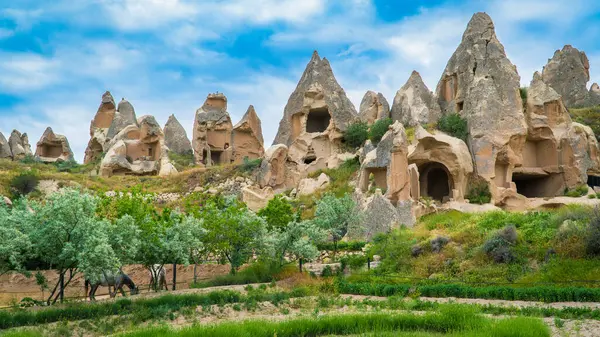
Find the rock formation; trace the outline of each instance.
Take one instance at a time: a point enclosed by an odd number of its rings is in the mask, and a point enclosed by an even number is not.
[[[553,88],[543,81],[543,76],[536,72],[528,90],[527,107],[527,117],[528,131],[523,153],[522,165],[514,168],[512,178],[518,193],[527,197],[550,197],[561,195],[565,189],[570,189],[587,182],[587,172],[597,171],[600,166],[598,155],[597,142],[589,138],[590,129],[577,123],[573,123],[561,97]]]
[[[589,70],[590,66],[589,61],[585,53],[569,45],[565,45],[562,50],[556,50],[553,56],[543,68],[542,77],[543,81],[555,90],[562,98],[566,107],[591,106],[600,104],[600,95],[594,85],[589,92],[586,86],[590,79]]]
[[[261,158],[264,154],[264,142],[262,132],[261,121],[252,105],[250,105],[247,111],[242,118],[233,128],[232,134],[233,154],[233,162],[238,164],[243,162],[244,158],[253,159]]]
[[[406,84],[397,91],[391,110],[391,118],[395,121],[399,121],[408,127],[436,123],[440,116],[441,112],[437,101],[433,93],[426,86],[418,72],[413,71]]]
[[[419,125],[415,131],[416,144],[411,147],[408,157],[408,161],[411,166],[409,173],[411,185],[411,195],[414,200],[419,200],[421,196],[444,202],[452,200],[462,201],[467,191],[468,176],[473,172],[471,155],[467,146],[462,140],[439,132],[431,134]]]
[[[107,152],[100,165],[100,173],[102,176],[123,175],[159,175],[163,176],[178,172],[170,162],[168,156],[168,149],[164,142],[164,135],[159,125],[153,116],[142,116],[135,123],[127,125],[116,135],[110,141],[107,145]]]
[[[48,127],[43,134],[38,142],[37,141],[35,156],[40,159],[40,161],[48,163],[59,161],[68,161],[73,160],[73,154],[69,145],[69,143],[66,137],[62,135],[56,134],[53,132],[52,128]]]
[[[203,106],[196,111],[193,132],[193,138],[192,145],[194,150],[196,162],[205,166],[209,166],[227,163],[231,163],[231,155],[232,151],[231,146],[232,124],[229,113],[227,111],[227,98],[220,92],[215,94],[209,94]]]
[[[495,181],[495,184],[490,184],[493,196],[499,195],[503,190],[512,188],[510,171],[521,164],[521,153],[527,130],[519,91],[520,79],[515,66],[507,59],[503,46],[497,39],[491,18],[486,13],[476,13],[469,22],[460,44],[448,63],[437,87],[436,94],[443,114],[456,112],[468,120],[469,143],[477,174],[489,182]]]
[[[356,110],[336,80],[327,59],[321,59],[315,51],[295,90],[290,97],[284,111],[284,116],[280,122],[278,132],[273,144],[283,144],[289,147],[289,160],[296,164],[299,172],[309,173],[328,166],[328,159],[340,152],[343,133],[349,123],[357,118]]]
[[[365,155],[361,165],[359,180],[359,187],[362,191],[366,191],[370,189],[371,185],[386,191],[385,196],[394,202],[410,200],[410,181],[408,175],[408,142],[406,136],[405,130],[401,123],[397,121],[390,128],[382,138],[377,147]]]
[[[269,200],[274,199],[275,193],[272,188],[268,186],[261,189],[257,186],[254,185],[241,188],[242,200],[247,206],[252,211],[256,212],[263,208],[267,206]]]
[[[31,147],[29,143],[28,137],[26,133],[22,134],[18,130],[13,130],[9,138],[9,143],[12,155],[13,160],[18,160],[22,159],[27,156],[32,156],[32,152]]]
[[[285,189],[286,185],[286,174],[291,174],[287,168],[286,161],[288,150],[287,146],[280,144],[272,146],[266,151],[257,174],[257,181],[262,188],[269,186],[276,190],[279,189]]]
[[[380,119],[389,118],[390,114],[390,107],[388,102],[385,98],[382,93],[376,93],[372,91],[367,91],[364,96],[361,102],[359,110],[359,116],[360,120],[368,124],[372,124],[376,121]]]
[[[9,143],[3,134],[0,131],[0,159],[7,158],[12,158],[12,154]]]
[[[100,105],[95,116],[90,125],[90,140],[85,151],[84,163],[89,163],[98,160],[106,150],[105,145],[110,139],[108,136],[109,130],[115,118],[116,110],[116,106],[113,97],[109,91],[106,91],[103,95]],[[113,133],[119,129],[119,126],[115,125],[115,128],[110,132]],[[120,120],[119,124],[122,123],[122,117],[120,116]],[[131,107],[131,111],[133,111],[133,107]]]
[[[301,196],[312,194],[319,190],[323,189],[329,185],[330,179],[325,173],[321,173],[317,178],[305,178],[299,181],[297,193]]]
[[[169,150],[175,153],[182,155],[193,155],[193,150],[190,141],[187,136],[185,129],[183,127],[173,114],[170,115],[166,124],[163,131],[165,143]]]
[[[135,112],[134,108],[131,103],[123,98],[119,103],[113,119],[107,132],[106,137],[108,139],[112,139],[126,127],[130,125],[138,126]],[[102,114],[105,116],[110,116],[110,102],[103,108],[106,108],[107,112]],[[111,97],[106,97],[106,99],[113,99],[109,92],[108,94]],[[103,95],[103,106],[105,98]],[[101,104],[101,109],[103,107]],[[107,119],[107,117],[102,117]],[[114,101],[112,104],[114,105]]]

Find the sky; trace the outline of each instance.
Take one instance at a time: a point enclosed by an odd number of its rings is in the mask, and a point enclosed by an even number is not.
[[[153,115],[162,126],[173,113],[191,136],[195,111],[202,105],[209,92],[224,92],[228,99],[228,110],[234,124],[241,118],[250,104],[254,105],[262,122],[266,148],[272,143],[285,106],[314,50],[330,61],[336,78],[357,109],[366,90],[381,91],[391,104],[396,91],[406,82],[412,70],[419,71],[430,90],[434,90],[448,60],[460,42],[463,31],[474,12],[486,11],[494,21],[498,38],[504,45],[509,58],[516,65],[524,86],[530,82],[534,71],[540,71],[555,50],[569,44],[587,53],[591,67],[591,83],[600,81],[600,0],[411,0],[28,0],[0,0],[0,130],[7,138],[13,129],[28,133],[33,148],[47,126],[68,138],[77,160],[81,162],[89,139],[89,125],[97,110],[104,92],[109,89],[117,101],[124,97],[132,103],[138,116]]]

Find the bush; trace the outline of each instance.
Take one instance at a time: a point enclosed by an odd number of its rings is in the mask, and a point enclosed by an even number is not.
[[[39,159],[32,155],[27,155],[21,159],[20,162],[20,163],[29,165],[33,164],[40,163]]]
[[[442,236],[437,236],[437,237],[431,240],[430,243],[432,252],[437,253],[441,252],[443,248],[450,240],[449,238]]]
[[[54,162],[55,167],[56,167],[58,172],[73,172],[73,171],[78,169],[80,166],[75,160],[71,159],[70,160],[64,161],[58,161]]]
[[[597,139],[600,140],[600,119],[597,117],[600,113],[600,106],[594,106],[596,107],[584,108],[568,108],[569,112],[574,121],[588,126],[592,128]]]
[[[16,197],[24,196],[32,192],[37,188],[39,181],[37,174],[33,171],[27,171],[18,175],[11,180],[10,185],[13,196]]]
[[[342,241],[337,243],[337,251],[362,251],[364,246],[365,248],[366,242],[360,241]],[[317,244],[317,248],[322,251],[334,251],[334,246],[333,242],[325,242]]]
[[[358,121],[348,126],[348,127],[344,133],[344,140],[347,145],[353,148],[357,148],[361,146],[367,140],[369,135],[369,131],[368,124],[362,121]]]
[[[580,197],[586,195],[588,192],[588,186],[584,184],[582,185],[580,185],[570,190],[566,189],[564,195],[570,197]]]
[[[252,159],[247,158],[249,157],[245,157],[243,158],[243,162],[240,166],[240,169],[244,172],[251,172],[253,171],[260,166],[262,162],[262,158]]]
[[[479,181],[475,182],[472,182],[466,195],[465,198],[469,200],[470,203],[477,204],[485,204],[491,202],[491,194],[488,183],[485,181]]]
[[[508,225],[498,232],[483,245],[483,251],[497,263],[511,263],[515,258],[511,248],[516,244],[517,238],[517,233],[514,225]]]
[[[389,128],[389,126],[393,124],[393,120],[390,118],[384,118],[386,119],[381,119],[376,121],[370,128],[368,138],[374,143],[372,144],[377,144],[382,138]]]
[[[168,154],[169,159],[176,169],[181,172],[182,171],[189,167],[194,166],[195,161],[193,153],[193,151],[187,152],[189,153],[179,154],[172,151],[169,151]]]
[[[269,200],[267,206],[259,210],[257,215],[265,219],[268,229],[271,230],[275,229],[278,230],[284,230],[289,223],[294,220],[294,214],[293,209],[290,203],[280,195],[276,195],[273,199]]]
[[[595,213],[589,225],[588,229],[586,247],[586,251],[589,256],[600,257],[600,210],[596,208]]]
[[[468,138],[468,127],[467,120],[462,117],[457,113],[449,113],[441,117],[438,122],[438,129],[454,137],[461,139],[466,142]]]
[[[275,276],[283,270],[277,263],[261,262],[257,262],[242,270],[235,274],[231,274],[219,276],[211,280],[190,285],[190,288],[204,288],[217,286],[234,285],[257,283],[263,283],[270,282],[276,279]]]

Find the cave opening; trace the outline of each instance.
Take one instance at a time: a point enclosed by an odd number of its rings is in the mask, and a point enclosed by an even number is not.
[[[452,181],[447,169],[445,166],[439,163],[430,163],[423,165],[420,169],[419,181],[421,189],[421,196],[427,196],[435,200],[442,202],[446,201],[446,199],[451,197]]]
[[[307,117],[306,128],[306,132],[311,133],[317,133],[324,132],[328,127],[330,123],[331,117],[327,108],[323,107],[324,108],[318,108],[310,110]]]

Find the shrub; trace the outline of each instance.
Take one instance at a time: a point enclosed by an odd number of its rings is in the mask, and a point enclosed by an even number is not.
[[[381,119],[376,121],[371,127],[369,131],[369,139],[375,144],[377,144],[382,138],[389,128],[389,126],[393,124],[393,120],[390,118],[384,118],[386,119]]]
[[[441,117],[438,122],[438,126],[439,130],[445,132],[454,137],[461,139],[466,142],[468,137],[468,129],[467,120],[462,117],[457,113],[449,113]]]
[[[178,171],[182,171],[186,169],[185,168],[193,166],[195,161],[194,158],[193,151],[187,152],[189,153],[179,154],[172,151],[169,151],[168,154],[169,159]]]
[[[490,239],[483,244],[483,251],[497,263],[510,263],[515,259],[512,248],[516,243],[517,239],[517,233],[514,225],[508,225],[498,232]]]
[[[267,228],[270,230],[276,229],[277,230],[284,230],[289,223],[294,220],[294,214],[293,209],[290,203],[280,195],[276,195],[273,199],[269,200],[267,206],[263,208],[257,213],[260,217],[264,218],[267,224]]]
[[[432,252],[437,253],[441,252],[443,248],[450,240],[449,238],[442,236],[437,236],[437,237],[431,240],[430,243]]]
[[[262,162],[262,158],[254,159],[249,159],[248,157],[244,157],[243,159],[243,163],[240,165],[240,169],[244,172],[251,172],[253,171],[260,166]]]
[[[219,276],[211,280],[190,285],[190,288],[204,288],[216,286],[233,285],[270,282],[276,279],[275,276],[283,270],[277,263],[261,262],[257,262],[235,274],[231,274]]]
[[[580,197],[586,195],[588,192],[588,186],[584,184],[583,184],[569,190],[567,189],[566,188],[564,195],[570,197]]]
[[[37,188],[39,181],[37,174],[33,171],[27,171],[18,175],[11,180],[10,185],[12,193],[14,197],[24,196],[32,192]]]
[[[600,256],[600,210],[596,209],[589,225],[588,228],[586,247],[586,251],[588,255],[598,257]]]
[[[592,128],[597,139],[600,140],[600,119],[597,117],[600,112],[600,106],[594,106],[596,107],[584,108],[569,108],[569,112],[574,121],[582,124],[587,125]]]
[[[472,182],[466,195],[465,198],[469,200],[470,203],[477,204],[485,204],[491,202],[491,194],[488,183],[482,180],[480,181]]]
[[[357,148],[361,146],[367,140],[369,135],[368,124],[362,121],[358,121],[348,126],[348,127],[344,133],[344,140],[347,145],[353,148]]]
[[[528,92],[528,87],[520,87],[519,90],[520,96],[522,100],[523,106],[525,108],[527,104]]]
[[[55,167],[56,167],[58,172],[72,172],[77,169],[78,169],[80,165],[75,161],[75,160],[72,159],[65,161],[58,161],[54,162]]]
[[[34,164],[41,162],[35,156],[31,155],[27,155],[21,159],[20,162],[20,163],[25,164],[29,164],[27,165]]]

